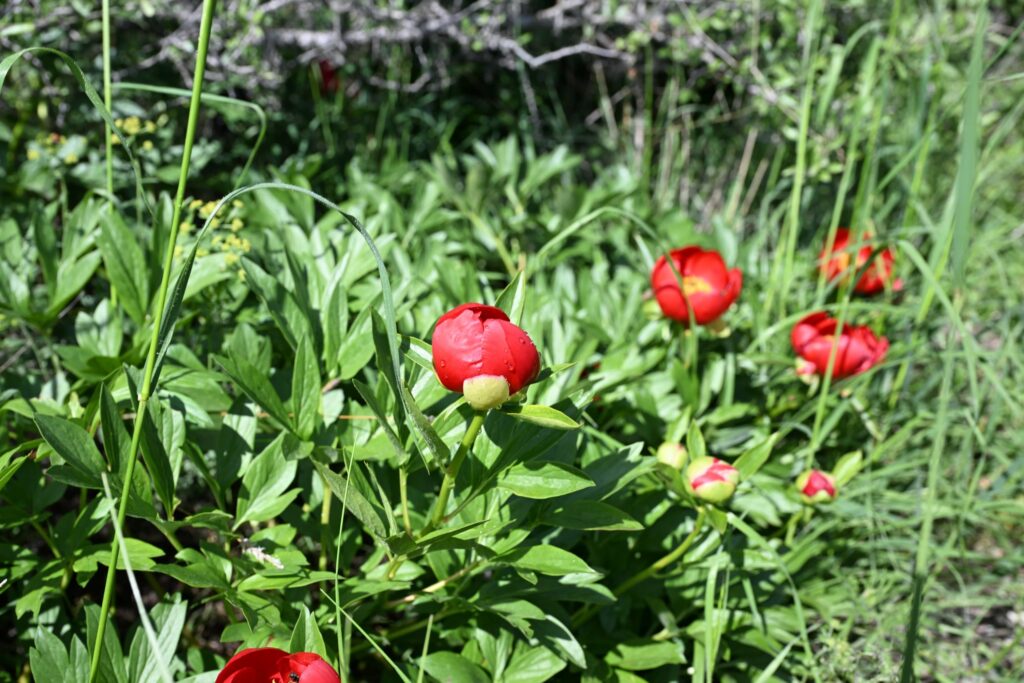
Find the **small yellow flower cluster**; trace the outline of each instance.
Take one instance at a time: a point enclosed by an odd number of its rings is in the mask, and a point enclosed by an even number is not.
[[[224,267],[238,266],[242,254],[249,253],[252,248],[250,240],[238,234],[245,228],[245,222],[240,214],[245,205],[239,200],[234,200],[228,209],[224,209],[210,221],[210,228],[215,232],[223,226],[229,229],[229,234],[214,232],[210,239],[211,249],[224,254]],[[217,208],[218,202],[193,199],[185,207],[190,214],[179,226],[179,232],[186,237],[193,231],[196,220],[209,220]],[[236,271],[239,281],[245,281],[245,271],[239,267]],[[196,257],[206,256],[210,251],[200,248],[196,250]],[[174,256],[179,259],[184,252],[184,247],[177,247]]]
[[[68,145],[68,137],[54,132],[47,135],[39,136],[35,141],[30,143],[26,152],[27,161],[35,161],[47,157],[58,157],[67,165],[73,165],[78,163],[80,159],[78,152],[84,149],[84,139],[76,135],[72,145]]]
[[[132,138],[143,134],[148,135],[154,134],[158,128],[165,124],[167,120],[166,114],[162,114],[156,121],[140,119],[138,116],[131,116],[124,118],[115,119],[114,124],[125,137]],[[144,139],[141,144],[142,149],[149,151],[155,148],[153,141],[149,139]],[[113,144],[120,144],[120,138],[111,132],[111,140]]]

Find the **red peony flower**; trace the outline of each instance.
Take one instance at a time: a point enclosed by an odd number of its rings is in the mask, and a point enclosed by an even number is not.
[[[697,324],[705,325],[719,318],[732,304],[738,296],[742,287],[742,272],[738,269],[729,270],[718,252],[694,246],[671,250],[669,254],[675,266],[675,271],[664,255],[659,258],[651,272],[651,281],[654,294],[661,309],[665,316],[688,325],[690,320],[690,309]],[[683,284],[680,292],[680,279]]]
[[[825,247],[819,255],[820,268],[828,280],[832,281],[842,277],[851,269],[851,251],[850,246],[851,234],[849,229],[841,227],[837,229],[831,252]],[[854,287],[855,291],[864,294],[875,294],[884,290],[892,278],[893,272],[894,255],[890,248],[884,248],[864,270]],[[865,244],[858,250],[853,270],[858,272],[867,262],[875,248],[870,244],[871,234],[863,234],[860,241]],[[891,282],[892,290],[899,291],[902,287],[902,280],[896,279]]]
[[[432,341],[433,364],[439,380],[448,389],[465,395],[468,403],[477,410],[486,410],[500,405],[535,379],[539,373],[540,361],[538,351],[526,332],[509,321],[508,316],[498,308],[475,303],[466,303],[446,313],[436,323]]]
[[[828,502],[836,498],[837,492],[834,477],[819,470],[811,470],[802,474],[797,480],[796,485],[804,501],[808,503]]]
[[[340,678],[336,671],[317,654],[304,652],[291,654],[276,648],[253,648],[240,650],[229,660],[216,679],[215,683],[340,683]]]
[[[723,502],[732,496],[739,482],[739,472],[735,467],[721,460],[711,457],[696,458],[687,468],[686,473],[690,488],[696,497],[707,502],[718,504]]]
[[[802,374],[825,374],[833,347],[836,343],[835,336],[837,321],[824,312],[816,312],[805,317],[796,324],[791,333],[792,348],[805,360],[798,371]],[[846,324],[839,339],[833,367],[833,377],[839,379],[855,375],[866,371],[883,360],[889,345],[887,338],[877,336],[866,326],[859,327]]]

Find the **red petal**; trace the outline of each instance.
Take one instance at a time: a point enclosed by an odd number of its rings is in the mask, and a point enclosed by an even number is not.
[[[453,391],[462,392],[465,380],[482,375],[503,376],[510,385],[510,392],[514,393],[534,379],[539,372],[540,360],[535,346],[526,333],[511,322],[499,308],[477,304],[464,304],[443,315],[436,326],[432,341],[432,352],[435,371],[444,386]]]
[[[278,648],[251,648],[238,651],[226,664],[216,679],[215,683],[270,683],[272,675],[277,671],[277,665],[279,660],[288,654]]]
[[[742,284],[742,276],[738,270],[728,271],[719,253],[712,250],[704,250],[696,245],[670,251],[671,263],[664,255],[659,258],[651,274],[652,289],[665,316],[685,324],[690,322],[689,308],[693,308],[693,319],[698,324],[708,324],[722,315],[734,301]],[[679,282],[683,279],[705,286],[709,291],[682,293]]]
[[[314,653],[301,652],[290,655],[281,662],[280,673],[286,682],[291,681],[291,674],[297,674],[299,683],[339,683],[340,679],[336,671],[318,655]]]

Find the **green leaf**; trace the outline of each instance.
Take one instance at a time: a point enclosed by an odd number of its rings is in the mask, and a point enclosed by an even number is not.
[[[504,683],[542,683],[548,680],[565,668],[565,661],[550,650],[544,647],[524,647],[516,651],[500,680]]]
[[[779,434],[777,433],[770,436],[766,439],[755,446],[746,451],[737,458],[733,465],[739,472],[741,480],[746,480],[756,474],[767,460],[779,438]]]
[[[362,523],[365,530],[381,540],[385,539],[388,535],[383,519],[377,509],[358,489],[355,485],[351,484],[345,476],[334,472],[319,462],[314,462],[316,469],[324,479],[333,493],[342,503],[346,510],[350,512]]]
[[[97,680],[106,683],[128,683],[127,673],[121,648],[115,631],[108,618],[101,646],[100,665],[98,671]],[[91,604],[86,606],[87,638],[91,653],[96,641],[100,616],[100,609],[98,605]]]
[[[244,358],[232,354],[232,357],[214,356],[214,360],[218,363],[246,395],[254,401],[283,427],[290,427],[291,423],[283,403],[265,373],[261,372]]]
[[[34,419],[43,438],[52,449],[64,460],[64,464],[52,467],[49,472],[56,480],[73,485],[98,489],[102,486],[101,474],[106,471],[106,464],[89,433],[78,425],[60,417],[37,414]]]
[[[236,510],[234,529],[238,529],[243,523],[269,520],[281,513],[299,493],[298,489],[285,493],[295,477],[297,461],[285,459],[283,446],[287,435],[282,433],[264,449],[249,465],[244,474]]]
[[[311,652],[327,659],[328,653],[315,616],[303,604],[299,616],[294,625],[289,645],[289,652]]]
[[[584,561],[574,554],[566,550],[551,545],[539,545],[518,549],[504,556],[501,560],[517,568],[554,576],[563,576],[573,574],[588,574],[598,576],[597,572]]]
[[[609,504],[596,501],[579,500],[569,502],[543,514],[540,522],[550,525],[569,529],[584,530],[631,531],[641,530],[644,526],[624,512]]]
[[[621,643],[605,656],[605,661],[615,667],[632,671],[639,671],[655,669],[670,664],[682,664],[686,662],[681,645],[668,641],[663,642],[649,641],[632,641],[627,643]]]
[[[453,652],[433,652],[422,659],[422,666],[431,677],[441,683],[490,683],[491,679],[480,667],[464,657]]]
[[[858,450],[843,455],[837,462],[832,471],[835,481],[836,486],[841,488],[851,481],[864,465],[862,452]]]
[[[556,409],[548,406],[532,404],[510,404],[501,407],[502,412],[517,419],[552,429],[563,430],[574,430],[580,427],[578,423],[567,415]]]
[[[317,355],[308,335],[304,335],[298,342],[298,349],[293,370],[291,400],[295,432],[302,440],[310,440],[320,420],[321,388],[322,384]]]
[[[564,495],[594,486],[594,482],[584,473],[576,468],[562,463],[534,461],[513,466],[498,479],[496,485],[524,498],[537,499],[546,499]]]
[[[704,438],[695,419],[690,425],[686,435],[686,445],[690,462],[707,455]]]
[[[495,306],[505,312],[509,317],[510,321],[517,325],[522,325],[522,317],[525,306],[526,292],[526,280],[523,271],[519,271],[495,300]]]
[[[149,301],[147,270],[144,255],[135,238],[119,214],[112,210],[100,222],[100,229],[97,241],[108,276],[125,310],[135,323],[141,326],[145,319]]]
[[[156,633],[157,652],[153,652],[149,640],[141,628],[137,630],[129,648],[128,665],[128,681],[157,681],[159,668],[157,658],[169,667],[174,658],[183,629],[187,612],[187,603],[183,602],[180,597],[176,597],[172,603],[162,602],[154,607],[150,614]]]
[[[61,683],[68,680],[69,668],[69,661],[67,652],[61,640],[47,628],[39,627],[36,631],[36,636],[34,644],[29,653],[29,659],[33,676],[36,681],[46,681],[54,683]]]
[[[273,277],[247,257],[242,257],[241,263],[246,275],[246,281],[266,307],[270,315],[290,346],[296,350],[299,337],[311,334],[309,321],[291,293]]]

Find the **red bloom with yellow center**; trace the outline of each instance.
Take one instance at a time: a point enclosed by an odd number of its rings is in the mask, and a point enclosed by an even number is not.
[[[837,497],[837,490],[834,477],[819,470],[811,470],[802,474],[797,480],[796,485],[804,501],[808,503],[814,503],[832,501]]]
[[[894,256],[891,248],[884,248],[864,270],[854,287],[855,291],[864,294],[876,294],[886,289],[890,284],[894,292],[902,289],[902,279],[892,279],[893,273]],[[830,252],[827,243],[819,255],[820,269],[829,281],[850,276],[852,256],[850,229],[841,227],[837,229],[834,242]],[[867,264],[874,250],[869,233],[862,234],[860,240],[863,245],[857,251],[853,270],[858,271]]]
[[[838,322],[825,312],[816,312],[805,317],[794,326],[791,335],[792,348],[805,360],[797,372],[801,374],[825,374],[833,347],[837,346],[833,368],[833,377],[839,379],[863,373],[883,360],[890,344],[885,337],[877,336],[869,327],[844,324],[840,337],[836,338]]]
[[[305,652],[291,654],[276,648],[252,648],[240,650],[229,660],[216,679],[215,683],[340,683],[340,678],[336,671],[317,654]]]
[[[742,272],[738,269],[728,269],[720,254],[713,250],[705,250],[697,245],[672,250],[669,254],[671,261],[663,254],[657,261],[651,273],[651,282],[655,297],[664,315],[683,324],[689,324],[691,311],[696,324],[705,325],[718,319],[735,301],[742,289]]]
[[[439,380],[448,389],[465,395],[468,403],[479,411],[496,407],[533,381],[539,373],[540,361],[538,351],[526,332],[511,322],[501,309],[476,303],[466,303],[445,313],[436,324],[432,340],[433,365]]]

